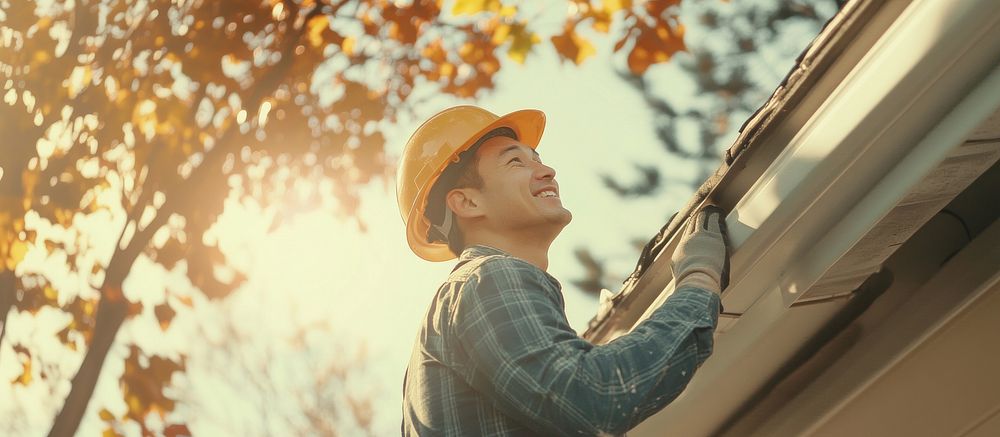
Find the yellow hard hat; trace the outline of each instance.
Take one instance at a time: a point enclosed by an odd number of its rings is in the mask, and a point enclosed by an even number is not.
[[[465,105],[446,109],[434,115],[420,126],[409,139],[402,154],[397,174],[397,199],[400,212],[405,225],[408,245],[415,254],[428,261],[446,261],[456,257],[444,242],[428,242],[428,233],[431,224],[425,215],[430,190],[446,167],[453,162],[457,162],[459,153],[468,149],[482,136],[497,128],[506,127],[515,131],[519,142],[536,149],[545,126],[545,115],[541,111],[532,109],[516,111],[501,117],[478,107]]]

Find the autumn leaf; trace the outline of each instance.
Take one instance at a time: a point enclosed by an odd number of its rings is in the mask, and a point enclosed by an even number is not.
[[[618,12],[624,10],[629,10],[632,6],[632,0],[602,0],[599,7],[594,7],[586,8],[581,17],[581,21],[589,19],[592,20],[591,25],[595,31],[606,34],[610,32],[613,15]]]
[[[682,25],[671,26],[666,21],[658,20],[656,27],[640,27],[639,33],[635,40],[635,44],[628,56],[628,64],[632,74],[642,75],[651,65],[668,61],[676,52],[686,50],[683,38],[684,29]]]
[[[511,42],[508,51],[508,55],[511,59],[520,64],[524,64],[527,54],[531,51],[533,46],[540,42],[540,37],[536,34],[529,31],[524,23],[520,23],[507,26],[504,40]]]
[[[613,13],[623,9],[631,8],[632,4],[632,0],[601,0],[602,9],[608,13]]]
[[[456,16],[465,15],[472,15],[484,12],[500,12],[502,5],[500,0],[456,0],[452,8],[451,14]]]
[[[6,261],[6,269],[13,270],[22,261],[28,250],[28,245],[22,241],[14,241],[11,245],[9,255]]]
[[[344,38],[344,40],[341,44],[341,49],[346,55],[351,56],[354,54],[357,41],[356,37],[349,36]]]
[[[591,25],[594,30],[601,33],[609,33],[612,19],[611,14],[603,10],[592,10],[594,11],[587,16],[592,19]]]
[[[14,350],[21,362],[22,366],[22,373],[11,381],[12,384],[16,384],[27,385],[31,383],[32,379],[32,358],[27,348],[21,345],[15,345]]]
[[[572,27],[566,27],[563,33],[552,37],[551,40],[554,47],[559,55],[561,60],[568,60],[573,62],[577,65],[581,64],[585,59],[595,54],[596,50],[590,42],[576,33]]]
[[[70,339],[70,335],[74,332],[76,332],[79,328],[75,322],[71,321],[71,322],[56,334],[56,336],[60,341],[64,345],[69,349],[75,351],[77,350],[76,342]]]
[[[323,33],[329,30],[329,17],[325,15],[320,15],[310,20],[308,24],[308,42],[314,47],[320,47],[324,42]]]
[[[144,354],[140,352],[137,346],[131,345],[130,353],[125,363],[125,369],[120,380],[125,401],[128,408],[127,416],[143,425],[145,417],[149,414],[156,414],[163,417],[174,408],[175,402],[164,395],[163,390],[169,383],[173,374],[184,369],[184,365],[156,355],[141,358]]]
[[[188,437],[192,435],[188,428],[186,424],[171,424],[166,427],[163,432],[165,437]]]
[[[176,311],[166,302],[164,302],[154,307],[154,313],[159,323],[161,330],[166,331],[169,327],[172,320],[176,314]]]
[[[673,7],[680,5],[681,0],[659,0],[655,1],[646,1],[644,4],[648,14],[655,19],[661,19],[664,12]]]

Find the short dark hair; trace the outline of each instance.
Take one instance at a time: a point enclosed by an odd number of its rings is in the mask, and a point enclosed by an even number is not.
[[[498,136],[503,136],[518,140],[515,130],[508,127],[499,127],[488,132],[481,137],[469,148],[458,155],[458,161],[451,164],[444,170],[429,192],[427,206],[424,212],[425,217],[433,224],[440,225],[444,222],[447,206],[445,199],[449,191],[458,188],[482,188],[483,181],[478,171],[478,163],[479,159],[477,152],[485,141]],[[429,242],[446,242],[451,252],[458,256],[465,248],[464,237],[456,222],[446,236],[434,226],[429,227],[427,238]]]

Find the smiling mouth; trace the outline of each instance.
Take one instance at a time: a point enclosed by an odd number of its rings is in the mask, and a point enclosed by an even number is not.
[[[558,194],[555,191],[551,190],[544,190],[535,195],[535,197],[544,198],[559,198]]]

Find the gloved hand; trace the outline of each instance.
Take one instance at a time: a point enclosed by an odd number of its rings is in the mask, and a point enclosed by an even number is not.
[[[671,266],[677,289],[684,285],[692,285],[718,293],[725,289],[729,281],[729,257],[728,238],[725,227],[725,212],[717,205],[707,205],[694,214],[685,227],[680,241],[671,258]]]

